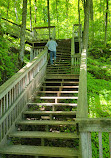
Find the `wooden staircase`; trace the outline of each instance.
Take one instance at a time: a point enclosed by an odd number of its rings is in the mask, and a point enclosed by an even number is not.
[[[45,157],[44,158],[49,157],[54,158],[52,157],[61,158],[80,158],[79,143],[79,134],[77,130],[77,126],[75,120],[76,116],[77,104],[78,94],[79,82],[79,78],[78,74],[71,74],[71,65],[70,49],[66,44],[67,49],[60,46],[57,51],[57,63],[53,66],[47,65],[47,72],[46,79],[38,92],[31,102],[27,104],[27,110],[23,112],[23,118],[16,123],[16,130],[10,133],[8,137],[9,140],[6,146],[0,148],[0,153],[6,155],[6,158],[11,158],[15,157],[20,158],[24,157],[30,158],[34,157],[39,158]]]

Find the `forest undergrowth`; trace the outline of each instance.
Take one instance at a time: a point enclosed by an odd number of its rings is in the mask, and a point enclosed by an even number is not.
[[[20,69],[18,57],[19,53],[19,43],[20,43],[19,39],[14,39],[16,38],[12,37],[9,35],[4,34],[2,37],[0,34],[0,86],[15,74]],[[28,50],[25,50],[24,66],[29,60],[29,56],[30,54]]]
[[[89,51],[88,60],[87,64],[88,62],[88,97],[89,113],[89,117],[94,117],[92,118],[99,117],[111,117],[111,52],[110,48],[97,48],[95,49],[90,49]]]
[[[92,118],[101,118],[99,117],[106,118],[111,117],[111,52],[110,47],[104,48],[100,47],[102,48],[94,48],[89,50],[88,59],[88,76],[87,74],[88,82],[87,80],[88,88],[88,99],[89,113],[89,117]],[[93,132],[92,134],[91,132],[92,144],[92,157],[95,158],[99,158],[99,147],[98,132]],[[103,156],[103,158],[109,158],[109,134],[104,132],[102,134]]]

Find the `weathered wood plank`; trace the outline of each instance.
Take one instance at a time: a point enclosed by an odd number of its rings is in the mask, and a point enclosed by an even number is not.
[[[99,158],[103,158],[103,154],[102,141],[102,133],[100,132],[98,133],[99,143]]]
[[[38,120],[25,120],[17,122],[17,124],[22,125],[76,125],[75,121],[59,121],[45,120],[40,120],[42,121]]]
[[[81,144],[80,142],[81,148],[80,146],[81,150],[81,154],[82,158],[89,158],[89,151],[88,147],[89,149],[88,138],[88,133],[86,132],[81,132],[80,135],[80,140]]]
[[[49,114],[56,115],[76,115],[76,111],[25,111],[24,114],[28,114],[29,116],[29,114],[34,115],[51,115]]]
[[[88,138],[89,150],[89,157],[87,158],[92,158],[92,149],[91,136],[91,132],[88,132]]]
[[[79,151],[75,149],[59,147],[55,147],[41,146],[35,146],[19,145],[11,145],[9,146],[5,146],[4,148],[0,148],[0,153],[4,154],[8,154],[23,155],[39,156],[60,157],[70,157],[79,156]]]
[[[28,138],[48,138],[55,139],[53,138],[64,139],[70,139],[79,138],[79,135],[73,133],[69,133],[59,132],[61,133],[53,132],[48,132],[34,131],[17,131],[19,132],[14,132],[10,134],[9,133],[9,137],[13,137]]]
[[[87,96],[87,61],[86,50],[84,50],[86,49],[82,50],[81,59],[80,71],[79,86],[78,100],[77,113],[77,118],[87,118],[88,116],[88,111]]]
[[[76,120],[79,124],[79,130],[83,132],[83,131],[88,132],[111,132],[111,118],[91,118],[87,119],[76,119]]]

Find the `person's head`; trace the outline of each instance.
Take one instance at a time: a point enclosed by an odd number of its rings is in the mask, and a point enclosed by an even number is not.
[[[50,37],[50,41],[51,40],[54,38]]]

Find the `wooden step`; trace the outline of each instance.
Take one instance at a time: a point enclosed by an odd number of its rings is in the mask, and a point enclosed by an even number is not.
[[[32,120],[28,119],[30,120],[22,120],[16,123],[19,125],[55,125],[53,126],[60,125],[76,125],[76,122],[74,121],[62,121],[48,120]]]
[[[56,86],[52,85],[54,86],[49,86],[45,85],[47,86],[43,86],[41,87],[48,88],[71,88],[69,89],[75,88],[79,88],[79,86],[60,86],[62,85],[58,86],[54,85]]]
[[[25,111],[24,114],[33,115],[51,115],[49,114],[54,115],[66,115],[70,116],[74,115],[72,116],[76,115],[76,111]]]
[[[59,157],[74,158],[74,156],[79,156],[79,151],[77,149],[64,147],[54,147],[42,146],[38,146],[22,145],[11,145],[7,146],[4,146],[0,148],[0,153],[3,154],[7,154],[20,155],[24,155],[39,156],[44,156],[55,157]]]
[[[57,69],[62,70],[72,69],[70,68],[72,67],[68,66],[64,68],[64,65],[62,68],[61,65],[59,65],[57,66],[50,67],[50,66],[46,69],[49,70],[53,70],[54,72],[54,68],[56,71]]]
[[[67,84],[65,83],[69,84],[67,83],[72,84],[78,84],[80,82],[78,81],[64,81],[60,80],[62,81],[56,80],[54,81],[50,80],[52,81],[47,81],[47,80],[43,83],[60,83]]]
[[[59,71],[55,72],[51,72],[47,71],[47,75],[55,74],[59,75],[57,74],[70,74],[72,72],[68,71],[69,72],[65,71],[66,72],[60,71],[62,72]]]
[[[78,97],[63,97],[51,96],[40,96],[42,97],[37,97],[35,98],[44,99],[63,99],[61,100],[66,99],[78,99]]]
[[[53,93],[51,94],[55,93],[59,94],[57,93],[62,94],[75,94],[79,92],[77,91],[40,91],[37,93]]]
[[[29,103],[26,105],[34,106],[32,105],[39,106],[60,106],[58,107],[63,106],[73,106],[71,107],[75,106],[74,107],[78,105],[74,103]]]
[[[50,74],[52,75],[48,74],[46,75],[46,79],[79,79],[79,75],[77,74],[67,74],[69,75],[63,74]]]
[[[13,137],[26,138],[44,138],[59,139],[72,139],[79,138],[79,135],[73,133],[69,133],[59,132],[61,133],[57,132],[48,132],[34,131],[17,131],[12,133],[11,134],[10,132],[9,137]]]

